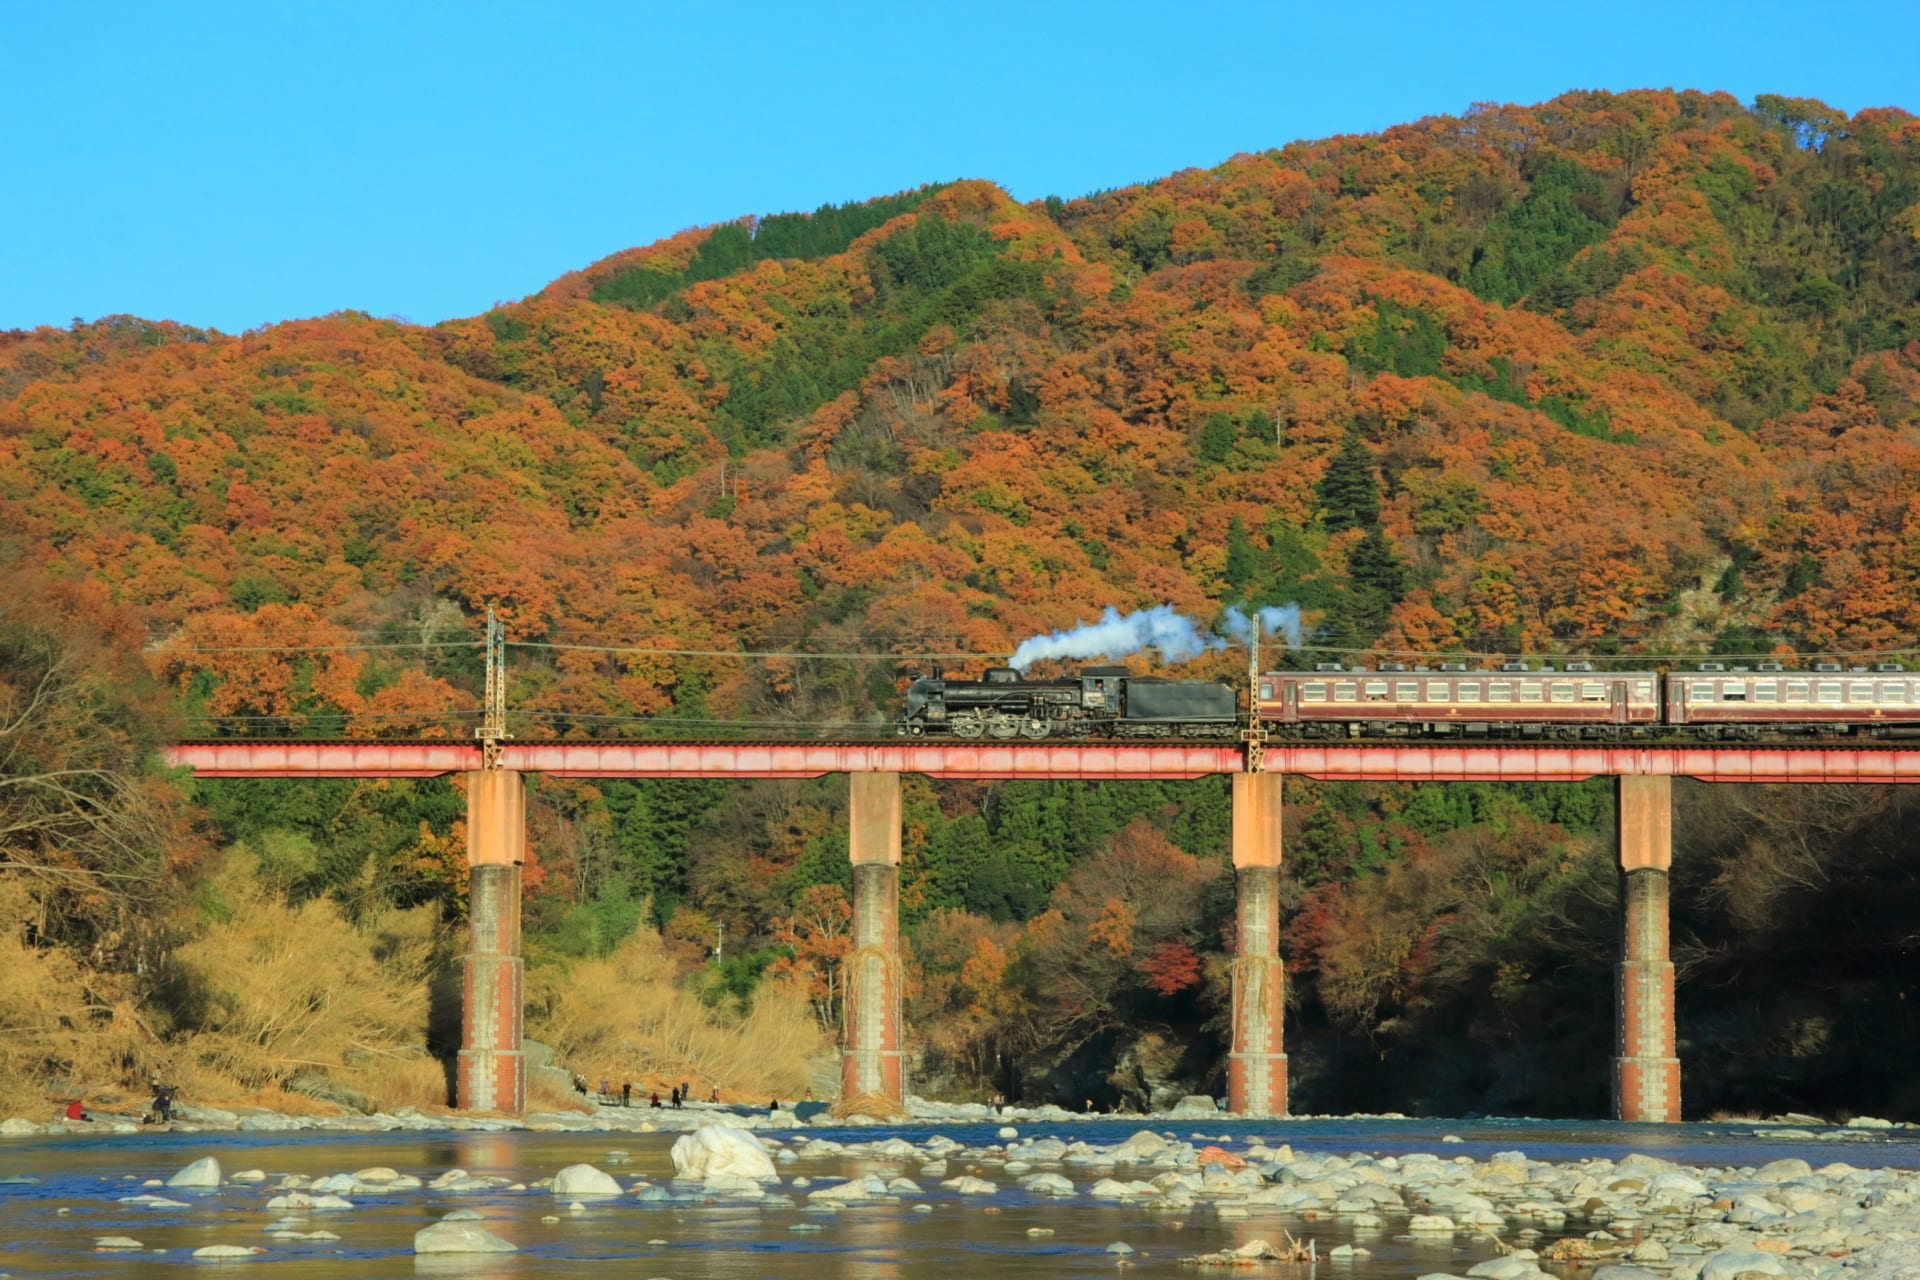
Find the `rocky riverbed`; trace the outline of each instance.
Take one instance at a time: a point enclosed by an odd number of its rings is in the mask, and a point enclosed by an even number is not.
[[[1897,1130],[1717,1126],[1642,1130],[1649,1149],[1566,1156],[1563,1130],[1549,1159],[1489,1146],[1484,1129],[1430,1137],[1422,1150],[1398,1140],[1337,1148],[1315,1121],[1221,1123],[1209,1129],[1074,1123],[1065,1113],[899,1126],[775,1127],[777,1121],[694,1109],[631,1114],[658,1129],[605,1145],[620,1115],[529,1117],[529,1132],[488,1134],[483,1118],[421,1117],[467,1129],[413,1136],[402,1115],[356,1134],[272,1135],[242,1128],[247,1117],[179,1122],[219,1130],[150,1136],[156,1141],[68,1143],[44,1132],[0,1144],[0,1266],[29,1274],[123,1274],[125,1261],[305,1259],[300,1275],[376,1275],[464,1255],[523,1274],[567,1274],[621,1261],[623,1275],[711,1274],[716,1252],[752,1240],[757,1275],[810,1274],[823,1253],[869,1250],[901,1264],[892,1274],[1109,1275],[1114,1268],[1284,1270],[1305,1264],[1338,1277],[1449,1276],[1518,1280],[1545,1274],[1576,1280],[1731,1280],[1744,1276],[1830,1278],[1920,1274],[1920,1173],[1870,1164],[1873,1153],[1913,1159]],[[1747,1164],[1663,1157],[1656,1148],[1747,1153],[1755,1144],[1804,1150]],[[111,1172],[115,1152],[149,1172]],[[333,1156],[385,1157],[344,1168]]]

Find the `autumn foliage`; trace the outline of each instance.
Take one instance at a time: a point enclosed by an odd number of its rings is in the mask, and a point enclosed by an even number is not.
[[[1532,106],[1486,104],[1369,134],[1296,142],[1080,199],[1022,202],[973,179],[815,212],[729,221],[614,254],[486,314],[426,328],[348,312],[232,335],[128,317],[0,335],[0,517],[15,548],[114,629],[194,734],[468,735],[481,702],[480,624],[492,607],[508,631],[511,726],[519,737],[882,732],[904,679],[935,666],[974,674],[1032,633],[1160,603],[1210,621],[1229,603],[1301,605],[1307,650],[1278,660],[1580,653],[1646,655],[1911,651],[1920,628],[1920,119],[1893,107],[1846,116],[1813,100],[1654,90],[1572,93]],[[1141,805],[1086,788],[938,786],[909,782],[903,912],[914,931],[913,1014],[977,1084],[1008,1056],[1092,1041],[1103,1025],[1217,1035],[1225,890],[1218,797],[1202,788]],[[713,989],[738,1002],[770,979],[833,1021],[845,899],[844,799],[828,785],[546,781],[535,796],[529,926],[538,946],[602,961],[645,921],[685,966],[732,937]],[[1438,969],[1467,915],[1442,909],[1472,870],[1570,894],[1552,850],[1594,814],[1498,822],[1464,802],[1446,821],[1333,815],[1301,832],[1318,871],[1290,882],[1293,961],[1328,1027],[1379,1042],[1470,968]],[[458,910],[454,794],[429,783],[196,795],[226,838],[299,834],[298,891]],[[1186,670],[1231,679],[1239,658],[1215,654]],[[1530,955],[1500,981],[1524,994]]]

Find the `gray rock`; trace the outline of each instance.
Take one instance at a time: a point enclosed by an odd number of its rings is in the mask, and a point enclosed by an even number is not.
[[[222,1182],[221,1166],[215,1157],[205,1157],[191,1163],[170,1177],[165,1185],[174,1188],[217,1188]]]
[[[1618,1264],[1613,1264],[1600,1267],[1593,1273],[1592,1280],[1662,1280],[1658,1273],[1637,1266]]]
[[[1117,1241],[1108,1245],[1105,1251],[1110,1254],[1121,1255],[1133,1255],[1136,1251],[1133,1246],[1123,1241]]]
[[[1775,1254],[1735,1247],[1721,1250],[1707,1258],[1699,1274],[1701,1280],[1734,1280],[1741,1275],[1754,1272],[1770,1275],[1784,1275],[1788,1274],[1781,1258]]]
[[[1755,1179],[1759,1181],[1778,1183],[1806,1176],[1812,1172],[1811,1167],[1807,1161],[1797,1158],[1784,1158],[1769,1162],[1756,1170]]]
[[[623,1193],[618,1183],[609,1175],[589,1164],[582,1163],[565,1167],[554,1177],[551,1188],[553,1195],[570,1197],[587,1196],[617,1196]]]
[[[1179,1100],[1168,1114],[1174,1118],[1212,1117],[1219,1115],[1219,1109],[1214,1099],[1206,1095],[1186,1095]]]
[[[466,1222],[448,1222],[442,1221],[425,1228],[415,1234],[413,1245],[415,1254],[468,1253],[500,1253],[516,1251],[516,1246],[479,1227]]]

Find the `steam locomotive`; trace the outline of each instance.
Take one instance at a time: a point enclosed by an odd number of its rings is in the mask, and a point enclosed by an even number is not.
[[[1122,666],[1084,667],[1071,679],[1024,681],[1015,668],[989,668],[979,682],[927,676],[911,682],[897,730],[903,735],[948,734],[964,739],[982,738],[1042,740],[1054,736],[1144,738],[1231,738],[1237,733],[1240,719],[1237,690],[1227,684],[1136,676]]]
[[[1352,667],[1324,664],[1312,672],[1270,672],[1257,677],[1253,719],[1274,738],[1646,739],[1745,740],[1793,736],[1920,737],[1920,676],[1892,663],[1846,669],[1828,662],[1798,671],[1770,661],[1744,667],[1704,662],[1691,672],[1596,671],[1592,663],[1570,662],[1554,667],[1515,662],[1471,671],[1465,665]],[[897,729],[903,735],[947,734],[964,739],[1131,738],[1234,738],[1241,724],[1237,691],[1229,684],[1136,676],[1120,666],[1084,667],[1073,678],[1028,681],[1012,668],[989,668],[980,682],[928,677],[912,681]]]

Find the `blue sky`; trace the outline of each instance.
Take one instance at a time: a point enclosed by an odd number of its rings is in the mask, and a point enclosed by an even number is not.
[[[927,4],[63,4],[0,0],[0,329],[126,312],[234,331],[347,307],[429,323],[532,292],[562,272],[690,225],[856,199],[957,176],[992,178],[1022,199],[1083,194],[1300,138],[1368,130],[1489,100],[1535,102],[1571,88],[1691,87],[1818,97],[1848,111],[1879,104],[1920,109],[1920,4],[1698,4]]]

